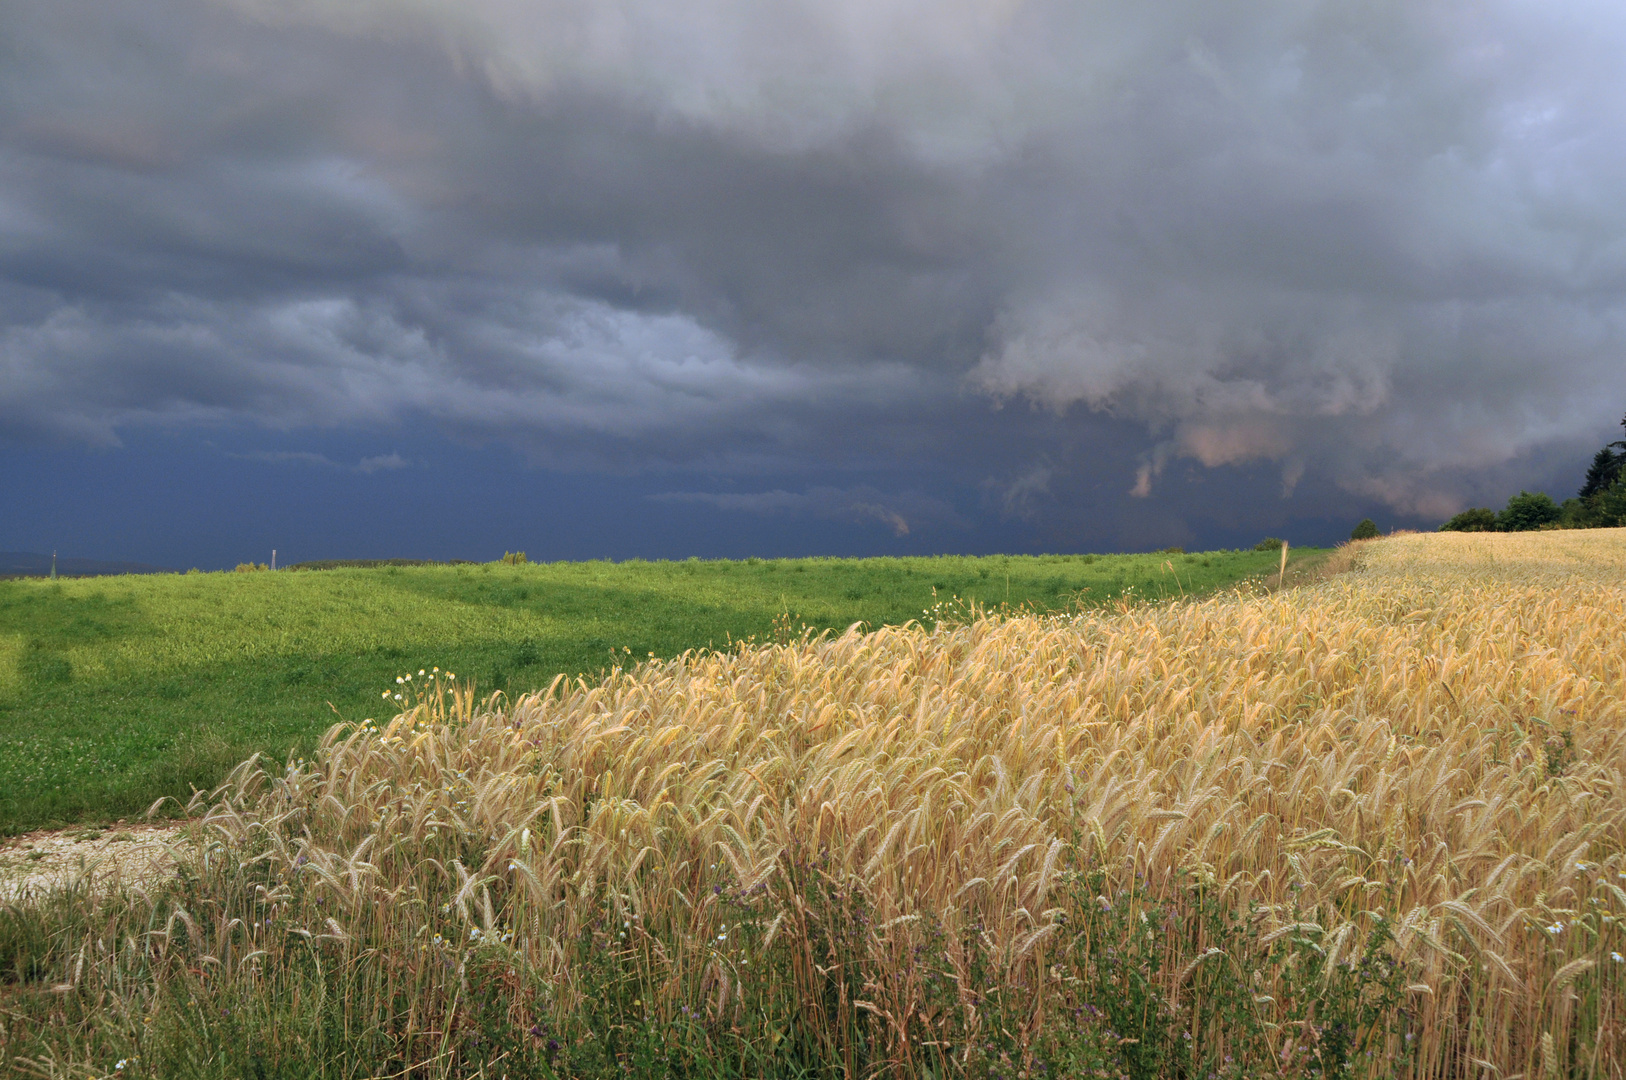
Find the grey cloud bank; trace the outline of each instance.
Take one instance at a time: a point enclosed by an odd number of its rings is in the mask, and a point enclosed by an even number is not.
[[[251,425],[286,432],[427,424],[455,438],[510,441],[538,465],[577,469],[699,468],[742,477],[803,470],[804,493],[675,493],[722,509],[955,529],[959,513],[937,500],[865,489],[835,474],[902,463],[950,477],[994,516],[1040,522],[1088,499],[1142,531],[1182,527],[1170,490],[1209,471],[1330,513],[1351,498],[1435,518],[1590,451],[1626,409],[1626,75],[1626,17],[1613,5],[974,2],[464,0],[403,5],[392,0],[17,0],[0,17],[0,439],[115,445],[135,427]],[[379,455],[363,471],[396,470],[406,459]]]
[[[657,503],[685,503],[711,506],[721,510],[769,516],[810,517],[854,523],[881,523],[899,537],[909,536],[912,520],[917,528],[923,522],[936,526],[964,527],[964,522],[954,508],[943,501],[919,492],[888,494],[866,484],[848,490],[819,486],[804,492],[792,492],[780,489],[763,492],[662,492],[649,497]]]

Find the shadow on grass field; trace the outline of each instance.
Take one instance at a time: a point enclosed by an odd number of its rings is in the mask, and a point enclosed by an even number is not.
[[[400,566],[305,571],[134,576],[61,581],[0,581],[0,832],[139,815],[162,796],[184,799],[254,752],[306,755],[332,722],[392,714],[385,693],[399,674],[439,665],[480,688],[515,693],[545,686],[557,675],[594,677],[616,664],[772,636],[777,625],[818,631],[931,619],[954,602],[1046,610],[1199,594],[1275,571],[1277,554],[1252,551],[1101,556],[971,557]],[[1306,550],[1291,565],[1309,566],[1326,553]]]

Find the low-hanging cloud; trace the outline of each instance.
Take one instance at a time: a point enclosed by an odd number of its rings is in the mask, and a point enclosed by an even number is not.
[[[253,451],[251,452],[228,452],[228,457],[239,460],[270,464],[297,464],[327,468],[340,468],[339,464],[324,454],[310,451]]]
[[[1011,442],[1051,415],[1054,446],[992,499],[1000,513],[1026,519],[1050,512],[1069,436],[1097,422],[1132,423],[1145,439],[1115,489],[1156,500],[1174,462],[1205,469],[1270,464],[1285,496],[1336,489],[1421,515],[1449,512],[1488,468],[1513,476],[1604,435],[1621,410],[1626,314],[1625,15],[1609,5],[1240,3],[1070,5],[1059,0],[838,0],[662,2],[431,0],[406,8],[380,0],[23,0],[6,16],[11,61],[0,75],[0,434],[112,444],[130,426],[253,423],[276,429],[431,422],[462,436],[507,438],[539,460],[602,468],[692,462],[727,471],[820,467],[854,458],[961,470],[965,486],[986,482],[982,451],[945,417],[970,407],[1001,410],[976,438]]]
[[[370,475],[377,472],[394,471],[410,467],[411,462],[396,451],[386,455],[377,455],[361,459],[356,467],[359,472]]]
[[[916,492],[887,494],[867,485],[845,489],[818,485],[800,493],[777,489],[760,492],[664,492],[649,496],[652,501],[671,504],[697,504],[711,506],[721,510],[767,516],[808,517],[861,524],[879,523],[889,528],[899,538],[911,533],[911,518],[918,526],[922,521],[934,525],[959,525],[959,516],[950,506],[938,499]]]
[[[324,454],[310,451],[252,451],[248,452],[228,452],[227,456],[234,459],[269,464],[297,464],[329,469],[343,469],[348,468]],[[412,462],[397,452],[364,457],[349,469],[366,475],[409,468]]]

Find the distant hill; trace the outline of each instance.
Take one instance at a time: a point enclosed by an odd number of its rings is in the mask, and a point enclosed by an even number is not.
[[[130,574],[165,573],[176,572],[171,568],[133,562],[109,561],[59,556],[56,561],[58,576],[63,577],[79,577]],[[49,575],[52,561],[50,554],[16,552],[0,552],[0,577],[32,577]]]

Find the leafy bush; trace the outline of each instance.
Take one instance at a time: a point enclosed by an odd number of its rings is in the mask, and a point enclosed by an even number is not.
[[[1280,550],[1284,545],[1283,539],[1272,537],[1266,537],[1254,546],[1253,550],[1257,552],[1276,551]]]
[[[524,565],[528,563],[528,559],[524,551],[519,552],[506,552],[502,558],[501,562],[508,565]]]
[[[1358,540],[1376,538],[1379,534],[1377,527],[1371,518],[1364,518],[1353,529],[1350,538],[1352,540]]]
[[[1453,531],[1474,532],[1497,531],[1497,514],[1489,508],[1477,507],[1459,513],[1441,526],[1439,531]]]
[[[1591,502],[1575,497],[1569,497],[1559,504],[1560,516],[1557,527],[1568,529],[1595,527],[1598,523],[1595,508]]]
[[[1541,528],[1546,525],[1557,523],[1561,515],[1559,508],[1552,498],[1544,493],[1530,493],[1521,490],[1520,494],[1509,499],[1507,506],[1496,517],[1496,527],[1502,531],[1527,531]]]
[[[235,568],[235,572],[252,572],[268,570],[267,564],[261,563],[257,564],[249,561],[249,563],[239,563]]]
[[[1602,527],[1615,527],[1626,526],[1626,474],[1619,477],[1597,497],[1595,507],[1596,523]]]

